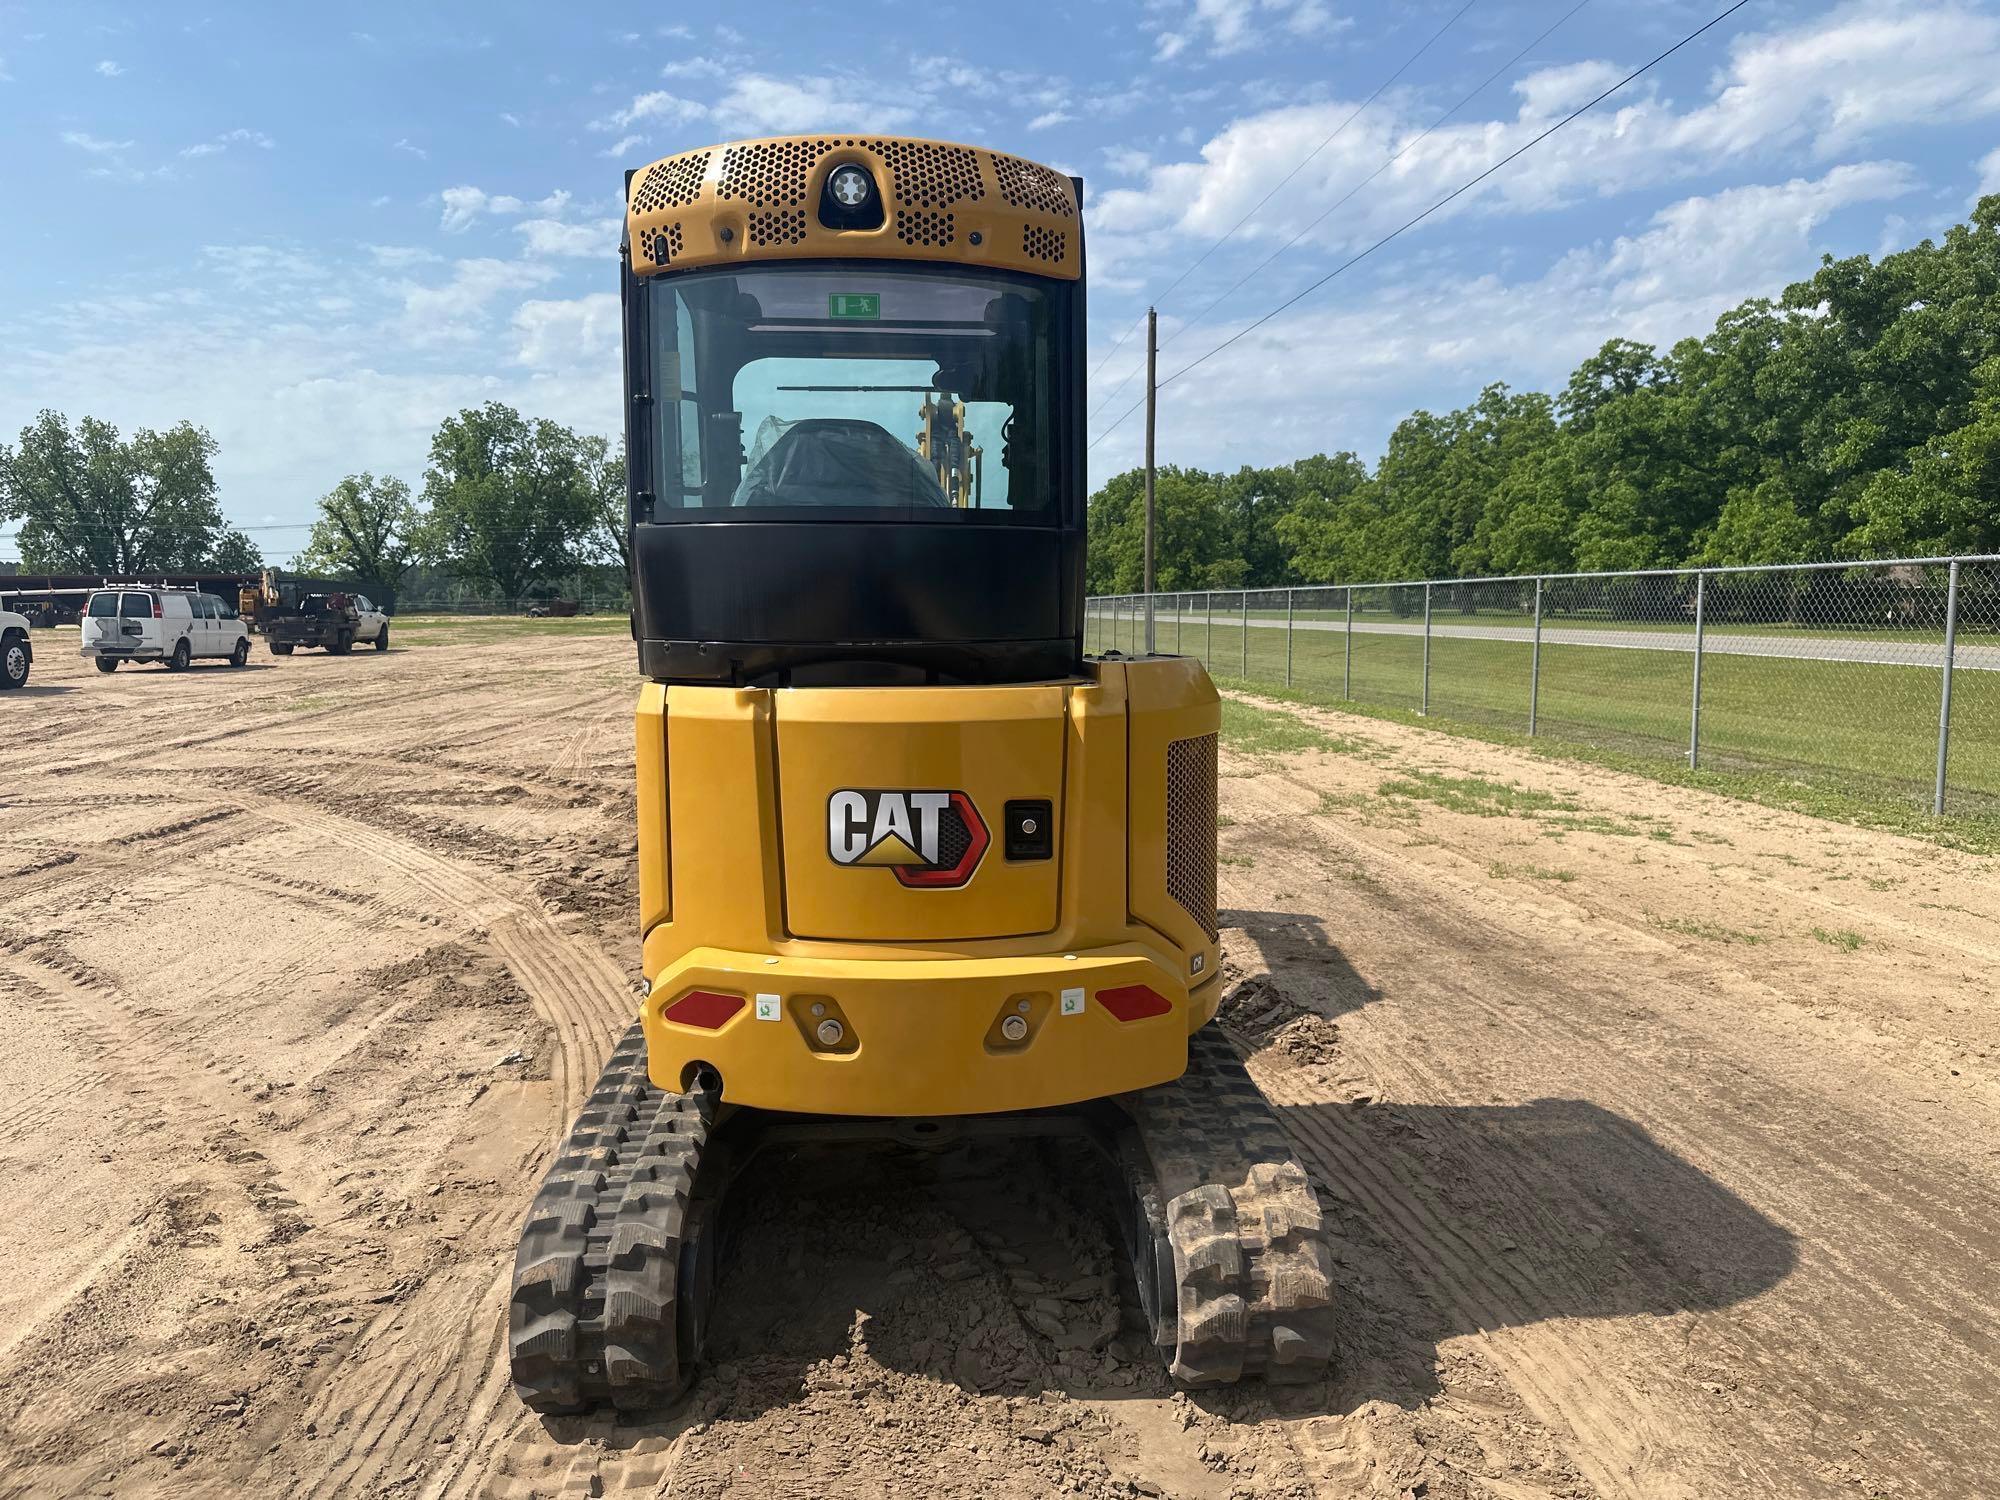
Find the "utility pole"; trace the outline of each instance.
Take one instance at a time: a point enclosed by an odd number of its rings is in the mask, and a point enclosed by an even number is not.
[[[1145,467],[1144,493],[1145,515],[1144,549],[1145,653],[1149,656],[1155,654],[1155,448],[1157,393],[1156,369],[1157,361],[1157,311],[1149,307],[1147,320]]]

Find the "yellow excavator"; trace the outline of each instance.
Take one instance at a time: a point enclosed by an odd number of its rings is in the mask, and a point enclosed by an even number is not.
[[[1216,881],[1218,697],[1199,663],[1182,657],[1084,655],[1085,333],[1081,183],[1037,163],[985,149],[913,139],[831,135],[747,141],[679,153],[627,175],[622,289],[634,638],[643,679],[636,716],[639,898],[646,997],[532,1202],[518,1251],[510,1300],[510,1372],[521,1398],[540,1411],[656,1407],[674,1399],[696,1369],[729,1221],[729,1182],[757,1152],[802,1141],[946,1141],[991,1133],[1047,1136],[1106,1174],[1139,1312],[1172,1378],[1189,1386],[1320,1377],[1333,1353],[1332,1271],[1317,1198],[1283,1131],[1213,1021],[1221,998]],[[969,431],[999,443],[998,463],[978,461]]]

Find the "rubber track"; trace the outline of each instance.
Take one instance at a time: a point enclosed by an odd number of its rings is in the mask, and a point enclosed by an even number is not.
[[[1188,1386],[1222,1385],[1250,1375],[1276,1382],[1313,1380],[1324,1374],[1335,1350],[1332,1268],[1317,1197],[1281,1125],[1225,1038],[1212,1026],[1190,1038],[1188,1070],[1181,1079],[1119,1100],[1135,1125],[1154,1172],[1172,1254],[1178,1309],[1167,1309],[1156,1335],[1175,1381]]]
[[[531,1204],[517,1252],[509,1312],[509,1351],[513,1383],[523,1402],[539,1412],[571,1413],[610,1403],[629,1410],[660,1406],[679,1394],[698,1351],[701,1309],[687,1307],[679,1285],[683,1244],[694,1238],[700,1220],[690,1220],[695,1179],[717,1103],[711,1092],[676,1094],[659,1090],[648,1081],[644,1035],[636,1021],[617,1045]]]

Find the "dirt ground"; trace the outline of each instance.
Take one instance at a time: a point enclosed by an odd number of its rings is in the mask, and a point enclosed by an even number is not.
[[[1123,1343],[1090,1357],[1050,1340],[1045,1300],[1113,1316],[1108,1231],[1088,1186],[1043,1152],[785,1159],[752,1170],[745,1234],[725,1273],[710,1360],[684,1405],[651,1424],[535,1419],[509,1393],[501,1361],[505,1287],[519,1217],[559,1135],[635,1004],[629,712],[637,682],[622,638],[519,639],[99,678],[54,636],[28,689],[0,708],[0,1495],[512,1496],[1457,1497],[1963,1495],[2000,1493],[2000,1343],[1993,1334],[2000,1241],[2000,884],[1991,860],[1374,721],[1315,713],[1316,748],[1224,755],[1223,873],[1230,1026],[1331,1206],[1345,1303],[1342,1360],[1323,1386],[1178,1396]]]

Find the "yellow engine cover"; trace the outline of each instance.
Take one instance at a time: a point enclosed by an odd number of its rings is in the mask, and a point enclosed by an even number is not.
[[[1195,661],[1164,658],[1087,664],[1087,675],[1068,681],[993,687],[739,689],[649,685],[637,713],[640,892],[650,1073],[659,1086],[678,1089],[697,1066],[720,1073],[725,1101],[774,1110],[866,1115],[966,1114],[1059,1105],[1152,1086],[1184,1071],[1188,1034],[1212,1018],[1218,1001],[1215,896],[1215,691]],[[1008,858],[1006,830],[1046,802],[1048,856]]]
[[[994,688],[785,691],[774,694],[780,779],[787,930],[796,937],[836,940],[955,941],[1050,932],[1057,922],[1060,857],[1014,862],[1005,857],[1002,821],[1009,800],[1048,799],[1060,818],[1066,688],[1058,685]]]

